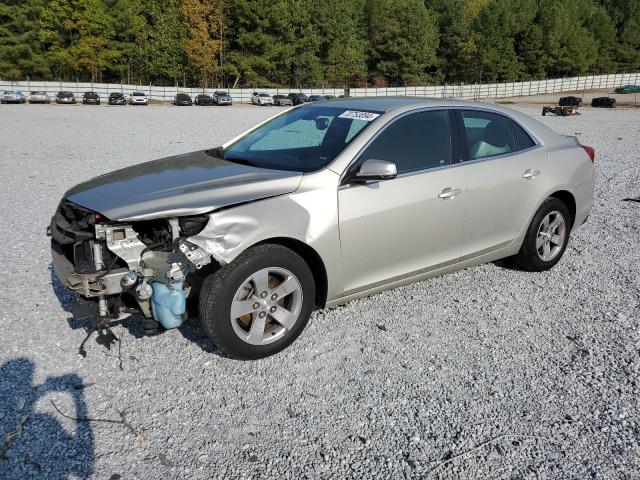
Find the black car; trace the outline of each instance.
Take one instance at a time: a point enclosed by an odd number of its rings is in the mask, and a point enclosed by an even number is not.
[[[227,91],[216,91],[213,98],[216,105],[232,105],[232,98]]]
[[[74,104],[77,102],[73,93],[69,91],[61,91],[56,94],[55,100],[57,104]]]
[[[319,95],[313,94],[315,95],[311,95],[307,98],[309,98],[309,102],[314,102],[318,101],[325,100],[325,98],[323,95]]]
[[[198,94],[195,98],[194,102],[196,106],[197,105],[208,106],[213,105],[214,101],[212,97],[206,94]]]
[[[126,105],[126,98],[124,94],[119,92],[111,92],[108,98],[108,104],[111,105]]]
[[[188,94],[184,93],[178,93],[174,98],[173,104],[179,106],[191,106],[193,102],[191,98]]]
[[[591,106],[597,108],[615,108],[616,106],[616,100],[615,98],[605,97],[597,97],[592,99]]]
[[[309,98],[306,94],[300,93],[289,93],[287,97],[291,98],[293,105],[298,105],[309,102]]]
[[[85,104],[93,104],[100,105],[100,98],[98,94],[94,92],[85,92],[82,99],[82,103]]]

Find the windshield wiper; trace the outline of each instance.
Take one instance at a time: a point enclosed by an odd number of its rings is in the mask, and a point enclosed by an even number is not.
[[[229,161],[229,162],[247,165],[256,167],[257,165],[250,161],[244,158],[236,157],[222,157],[225,161]]]

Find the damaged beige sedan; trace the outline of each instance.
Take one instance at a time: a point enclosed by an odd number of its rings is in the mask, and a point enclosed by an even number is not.
[[[274,354],[292,343],[302,332],[314,308],[324,308],[390,288],[508,256],[526,270],[540,271],[553,267],[563,255],[572,229],[585,222],[592,205],[594,184],[593,149],[580,145],[574,137],[561,136],[523,113],[495,106],[468,102],[406,98],[364,98],[319,102],[290,109],[217,148],[145,163],[107,174],[73,187],[61,201],[50,226],[54,270],[63,284],[80,295],[73,307],[74,317],[90,320],[95,330],[136,313],[146,329],[179,327],[187,316],[187,297],[198,298],[199,318],[204,330],[221,350],[234,358],[255,359]]]

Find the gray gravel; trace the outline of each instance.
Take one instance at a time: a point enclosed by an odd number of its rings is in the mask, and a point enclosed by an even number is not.
[[[587,110],[578,118],[545,117],[543,121],[596,147],[598,177],[595,206],[589,221],[574,235],[564,258],[550,273],[531,274],[489,264],[391,291],[313,315],[308,328],[292,347],[275,357],[255,362],[238,362],[219,356],[192,318],[183,328],[148,338],[135,325],[113,329],[121,339],[121,370],[117,346],[110,351],[91,340],[84,359],[75,352],[84,335],[82,325],[69,318],[69,297],[51,277],[46,226],[60,196],[72,184],[115,168],[163,156],[213,146],[275,112],[275,108],[110,107],[3,105],[0,109],[2,188],[0,192],[0,236],[4,272],[0,295],[0,441],[9,433],[0,451],[0,478],[98,478],[103,479],[198,478],[507,478],[637,478],[640,474],[640,353],[640,204],[621,200],[640,195],[640,110]],[[98,422],[78,423],[60,416],[51,401],[66,415],[119,420],[118,408],[137,436],[123,424]]]

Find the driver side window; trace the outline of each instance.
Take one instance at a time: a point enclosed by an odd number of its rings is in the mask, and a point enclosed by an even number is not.
[[[400,174],[448,165],[451,157],[451,146],[449,118],[446,110],[429,110],[408,114],[394,121],[378,135],[366,149],[360,158],[360,162],[371,159],[383,160],[395,163],[398,175]]]

